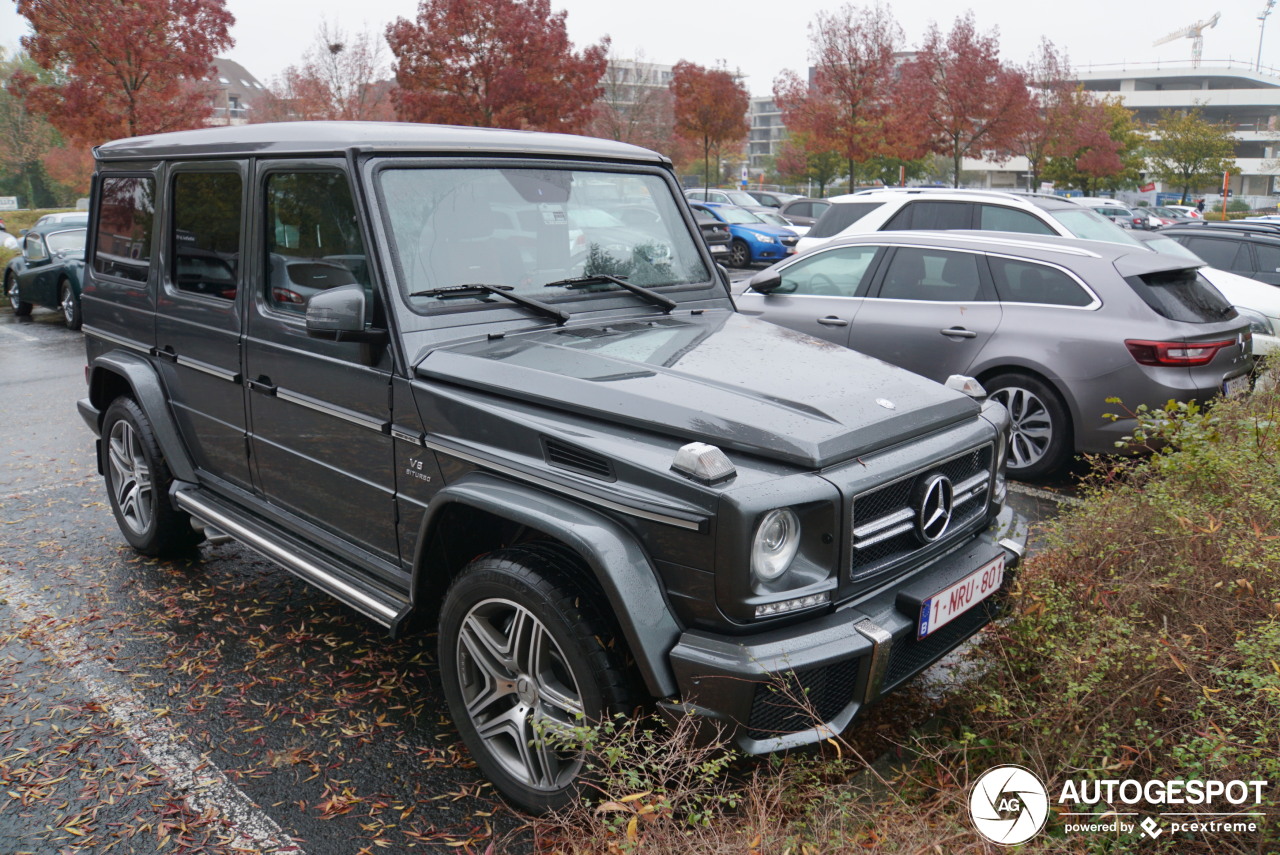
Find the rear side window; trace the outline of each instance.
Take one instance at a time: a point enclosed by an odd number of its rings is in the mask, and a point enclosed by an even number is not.
[[[971,302],[984,300],[978,266],[978,258],[975,254],[903,247],[896,251],[884,276],[878,297],[886,299],[921,300],[943,302]]]
[[[238,276],[242,202],[242,179],[237,173],[179,173],[173,179],[172,230],[174,269],[174,285],[180,290],[228,300],[235,299]]]
[[[1045,235],[1056,235],[1055,231],[1035,216],[1024,211],[1002,206],[984,204],[979,206],[979,229]]]
[[[1256,243],[1254,247],[1257,257],[1259,271],[1265,273],[1280,273],[1280,246],[1275,245]]]
[[[95,272],[137,282],[146,282],[149,276],[154,220],[155,184],[151,177],[106,177],[101,180],[95,252],[93,263]]]
[[[844,203],[832,204],[818,219],[808,234],[809,237],[831,237],[837,235],[872,211],[880,207],[884,203],[872,202],[864,203]]]
[[[1171,320],[1192,323],[1208,323],[1229,319],[1236,316],[1235,308],[1193,268],[1184,270],[1164,271],[1125,278],[1131,287],[1157,313]]]
[[[1078,307],[1089,306],[1094,299],[1071,276],[1059,269],[1039,264],[992,256],[989,262],[997,291],[1002,301],[1011,302]]]
[[[1193,236],[1182,240],[1189,249],[1206,262],[1209,266],[1223,270],[1244,271],[1253,271],[1247,242],[1236,240]]]
[[[928,201],[913,201],[908,204],[885,225],[884,230],[936,230],[967,229],[971,228],[973,206],[966,202]]]

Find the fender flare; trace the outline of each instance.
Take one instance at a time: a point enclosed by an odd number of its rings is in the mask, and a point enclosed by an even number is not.
[[[604,592],[649,691],[656,697],[669,697],[678,691],[668,655],[680,638],[681,630],[671,611],[659,578],[639,542],[618,523],[575,502],[482,472],[473,472],[437,492],[428,507],[417,544],[411,600],[416,604],[420,579],[424,571],[425,553],[442,511],[452,504],[463,504],[510,520],[555,537],[581,556]]]
[[[110,402],[102,399],[100,372],[108,372],[120,376],[130,387],[132,396],[150,421],[158,444],[173,477],[180,481],[196,482],[196,471],[178,433],[176,424],[168,404],[168,397],[153,366],[143,357],[120,351],[112,351],[95,358],[91,364],[89,377],[90,403],[98,412],[96,431],[101,439],[101,415]]]

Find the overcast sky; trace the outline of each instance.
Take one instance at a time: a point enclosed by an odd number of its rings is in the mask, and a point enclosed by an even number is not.
[[[1002,52],[1007,61],[1026,62],[1042,37],[1047,36],[1078,65],[1189,61],[1193,44],[1185,38],[1154,48],[1153,41],[1221,11],[1219,24],[1204,34],[1204,61],[1232,59],[1252,65],[1259,53],[1259,20],[1267,0],[1158,0],[1154,2],[1003,0],[982,0],[956,5],[920,0],[894,0],[893,12],[904,28],[909,46],[916,46],[933,20],[947,30],[958,13],[972,7],[981,30],[998,27]],[[808,26],[819,9],[836,9],[838,3],[815,0],[637,0],[552,0],[553,9],[566,9],[569,34],[578,48],[611,35],[615,57],[631,58],[638,53],[651,62],[670,64],[686,59],[708,66],[721,61],[746,75],[752,95],[770,94],[774,78],[784,69],[803,70],[808,63]],[[321,17],[351,32],[368,29],[381,33],[393,19],[416,16],[415,0],[227,0],[237,22],[231,32],[237,43],[227,54],[267,84],[287,66],[296,63],[313,40]],[[12,51],[28,28],[9,0],[4,0],[0,13],[0,44]],[[1262,64],[1280,68],[1280,7],[1268,21]]]

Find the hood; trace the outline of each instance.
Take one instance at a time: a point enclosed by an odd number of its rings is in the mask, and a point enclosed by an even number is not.
[[[758,234],[762,234],[777,237],[792,236],[796,236],[796,232],[788,227],[766,224],[733,224],[733,227]]]
[[[673,436],[682,442],[699,441],[809,468],[826,467],[977,416],[980,407],[972,399],[919,376],[843,347],[725,310],[703,314],[548,330],[437,348],[419,362],[415,372],[424,379],[466,387]]]

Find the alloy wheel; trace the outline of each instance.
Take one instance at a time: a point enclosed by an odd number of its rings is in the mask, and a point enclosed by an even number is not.
[[[1051,414],[1041,398],[1028,389],[1012,386],[993,391],[991,398],[1005,406],[1009,413],[1011,420],[1009,443],[1009,465],[1012,470],[1024,469],[1036,463],[1044,457],[1054,437],[1054,427]]]
[[[116,504],[124,522],[135,534],[142,535],[148,531],[154,517],[154,494],[150,470],[140,438],[134,426],[122,418],[111,427],[108,443],[108,462],[111,471],[110,484]]]
[[[532,788],[550,792],[565,786],[581,771],[583,759],[580,748],[574,746],[573,731],[584,711],[578,682],[562,650],[542,622],[526,608],[508,599],[486,599],[473,607],[461,623],[455,655],[467,714],[489,753],[510,775]]]

